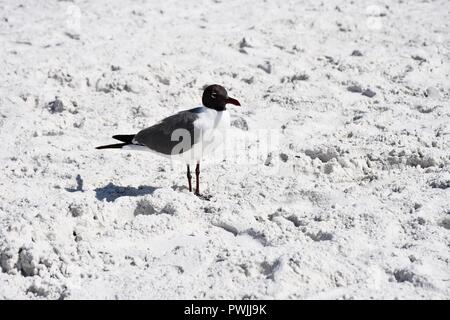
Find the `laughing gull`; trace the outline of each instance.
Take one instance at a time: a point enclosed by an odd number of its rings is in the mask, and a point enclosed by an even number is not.
[[[196,186],[195,195],[200,195],[199,185],[200,165],[200,161],[203,155],[209,151],[214,150],[223,140],[223,131],[230,127],[230,117],[226,108],[226,104],[240,105],[239,101],[228,96],[227,91],[220,85],[215,84],[205,87],[202,98],[202,106],[180,112],[164,119],[158,123],[152,126],[142,130],[136,134],[124,135],[116,135],[111,137],[122,142],[122,143],[100,146],[95,149],[117,149],[151,151],[160,155],[174,159],[183,160],[187,166],[187,174],[189,191],[192,192],[190,162],[196,161]]]

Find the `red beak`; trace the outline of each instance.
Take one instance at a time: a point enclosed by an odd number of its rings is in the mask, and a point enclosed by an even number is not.
[[[237,106],[241,106],[238,100],[229,97],[225,100],[227,104],[232,104]]]

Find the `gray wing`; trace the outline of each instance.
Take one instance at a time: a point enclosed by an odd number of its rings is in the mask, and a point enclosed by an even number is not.
[[[185,129],[190,135],[190,139],[189,143],[183,145],[183,150],[176,153],[182,153],[188,150],[199,140],[198,136],[194,131],[194,121],[198,119],[199,108],[183,111],[163,119],[160,123],[140,131],[135,135],[133,142],[144,145],[153,150],[167,155],[171,155],[175,146],[179,144],[182,138],[183,137],[179,137],[179,140],[172,141],[172,133],[177,129]]]

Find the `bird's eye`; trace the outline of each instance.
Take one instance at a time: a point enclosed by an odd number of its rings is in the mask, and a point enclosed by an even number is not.
[[[211,98],[214,99],[215,99],[217,94],[218,93],[214,92],[212,93],[211,94]]]

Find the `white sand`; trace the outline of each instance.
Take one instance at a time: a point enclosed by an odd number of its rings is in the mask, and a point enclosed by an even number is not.
[[[161,298],[369,299],[450,298],[450,119],[449,115],[450,7],[448,0],[408,1],[290,1],[110,1],[0,1],[0,173],[0,299]],[[236,165],[232,160],[203,164],[202,189],[213,198],[208,203],[187,192],[184,168],[174,167],[165,159],[146,153],[94,150],[97,145],[110,143],[112,134],[133,133],[178,110],[198,105],[204,84],[222,83],[232,96],[240,100],[243,108],[229,107],[237,124],[233,135],[253,134],[271,129],[280,137],[272,151],[258,154],[257,163]],[[371,98],[348,90],[351,85],[371,90],[377,94]],[[58,95],[64,106],[61,113],[58,103],[48,106]],[[358,49],[363,56],[352,55]]]

